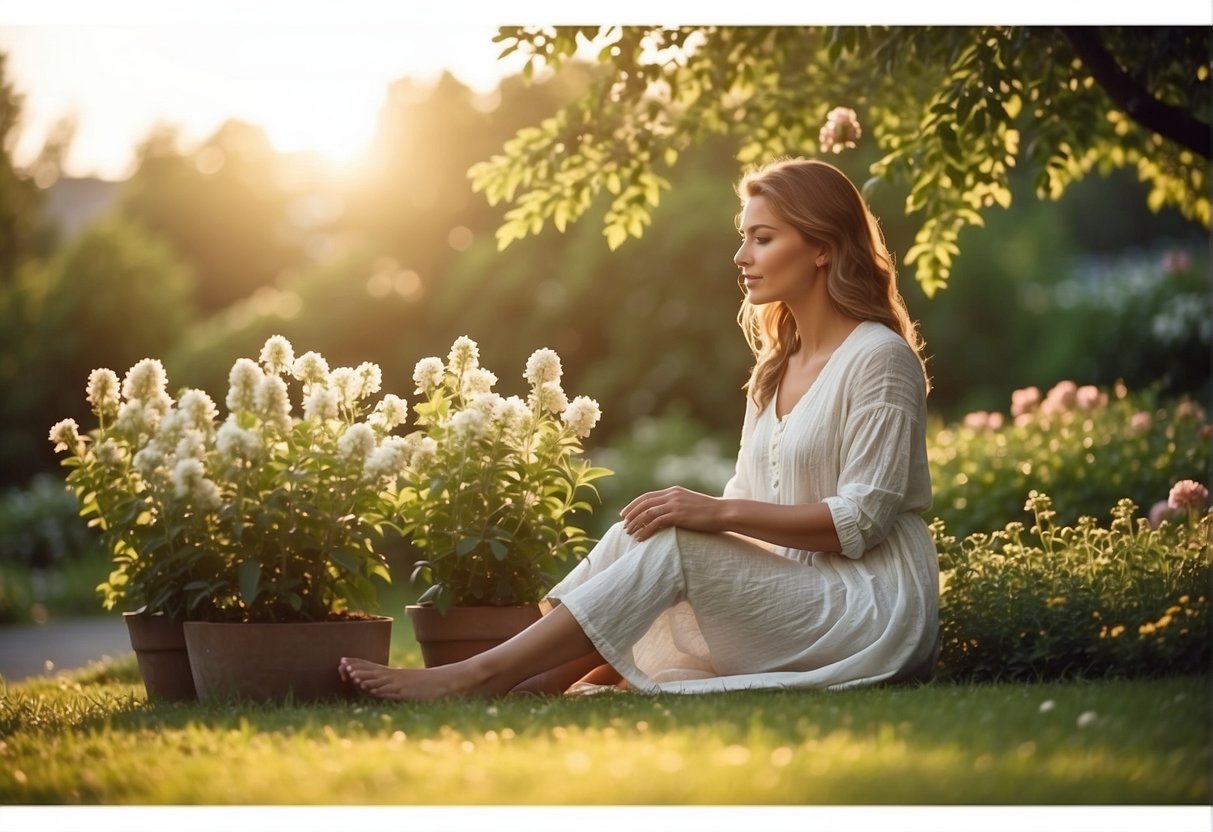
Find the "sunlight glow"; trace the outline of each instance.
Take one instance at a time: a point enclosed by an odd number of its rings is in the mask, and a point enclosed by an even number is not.
[[[211,135],[229,117],[260,125],[278,152],[313,151],[347,168],[357,161],[370,145],[390,84],[406,76],[430,81],[446,69],[476,91],[487,92],[517,66],[495,60],[500,48],[491,41],[496,29],[489,25],[206,25],[0,27],[0,49],[10,55],[6,73],[25,100],[22,130],[13,153],[19,164],[35,157],[55,119],[72,114],[79,124],[66,165],[68,175],[97,175],[116,179],[130,174],[134,147],[159,122],[178,125],[183,143],[193,146]]]

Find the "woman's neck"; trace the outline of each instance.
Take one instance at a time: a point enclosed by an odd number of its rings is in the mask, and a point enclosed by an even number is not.
[[[803,302],[788,307],[795,322],[800,343],[800,359],[806,360],[820,354],[833,352],[861,321],[837,310],[825,291],[825,280],[817,282],[820,290],[805,298]]]

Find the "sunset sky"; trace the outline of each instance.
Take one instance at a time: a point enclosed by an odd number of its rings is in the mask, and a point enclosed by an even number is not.
[[[261,125],[278,151],[316,149],[337,162],[354,161],[370,140],[388,84],[402,77],[435,78],[445,67],[475,90],[490,91],[502,75],[518,70],[518,61],[496,61],[499,47],[491,41],[498,24],[508,22],[568,22],[569,2],[494,3],[451,0],[444,4],[392,3],[369,0],[218,0],[153,4],[131,0],[23,0],[0,0],[0,50],[8,56],[6,76],[24,98],[23,117],[13,150],[18,165],[28,162],[39,149],[52,123],[71,114],[78,123],[65,174],[119,179],[130,173],[134,147],[159,120],[177,124],[186,143],[206,138],[227,118],[236,117]],[[786,10],[763,13],[740,3],[700,2],[679,8],[677,20],[652,21],[652,4],[628,0],[597,7],[608,21],[759,23],[971,22],[950,11],[942,14],[871,0],[815,10],[813,21],[794,20]],[[1143,7],[1100,13],[1092,22],[1210,24],[1210,9],[1203,0],[1159,0]],[[1031,0],[1006,8],[1009,23],[1050,22],[1060,13],[1055,3]]]

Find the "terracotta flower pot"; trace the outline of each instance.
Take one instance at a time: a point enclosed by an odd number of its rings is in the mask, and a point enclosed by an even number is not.
[[[444,616],[431,605],[411,605],[406,607],[426,667],[433,667],[463,660],[500,644],[538,620],[542,616],[537,604],[504,607],[482,606],[458,606],[450,608]]]
[[[199,699],[204,702],[221,701],[237,698],[259,701],[311,701],[352,695],[353,691],[339,678],[338,665],[341,657],[355,657],[386,664],[389,654],[392,621],[390,617],[377,616],[361,620],[288,623],[239,623],[185,622],[185,637]]]
[[[125,612],[123,616],[146,690],[148,700],[152,702],[185,701],[196,700],[196,694],[181,620],[168,618],[162,614],[147,615],[141,612]]]

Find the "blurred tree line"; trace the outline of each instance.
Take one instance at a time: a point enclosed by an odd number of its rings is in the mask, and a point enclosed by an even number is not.
[[[494,235],[503,213],[473,192],[467,172],[525,126],[541,121],[584,94],[602,68],[571,63],[545,82],[506,78],[492,94],[475,93],[447,74],[431,85],[403,78],[387,89],[372,153],[357,173],[336,171],[313,157],[277,154],[256,126],[231,121],[198,146],[184,148],[172,126],[156,128],[137,149],[137,166],[111,212],[69,239],[56,240],[40,205],[45,193],[4,152],[0,162],[0,466],[5,486],[56,466],[46,434],[51,423],[68,416],[92,425],[83,392],[89,370],[103,365],[121,373],[146,355],[164,359],[172,387],[201,386],[221,402],[233,360],[255,354],[268,335],[282,333],[300,350],[317,349],[336,365],[372,360],[383,366],[385,390],[411,397],[414,362],[427,355],[443,355],[458,334],[476,338],[503,394],[521,393],[524,361],[540,345],[558,350],[564,362],[568,392],[596,397],[605,412],[595,442],[618,443],[642,417],[675,413],[734,446],[744,407],[741,388],[752,360],[734,320],[741,297],[731,259],[738,241],[733,226],[739,207],[733,185],[740,173],[731,145],[712,137],[685,152],[645,237],[608,252],[600,231],[609,202],[591,204],[585,222],[527,237],[498,253]],[[1122,334],[1109,326],[1068,327],[1060,309],[1028,291],[1063,283],[1090,254],[1176,246],[1195,251],[1187,273],[1205,274],[1205,231],[1172,211],[1148,212],[1141,183],[1120,174],[1075,183],[1059,203],[1017,198],[1012,209],[988,215],[988,228],[966,241],[949,288],[928,301],[910,273],[902,273],[903,290],[926,335],[936,387],[931,402],[936,413],[952,418],[970,407],[1003,408],[1012,388],[1073,376],[1079,359],[1107,356],[1093,369],[1111,377],[1124,376],[1116,351]],[[887,183],[869,194],[899,260],[913,243],[916,223],[905,216],[906,191]],[[0,73],[0,138],[7,149],[20,122],[20,98]],[[878,151],[864,143],[832,161],[861,182]],[[1207,356],[1169,381],[1179,390],[1208,385]],[[1153,382],[1156,366],[1132,368],[1131,386]],[[1030,196],[1033,182],[1010,181]]]

